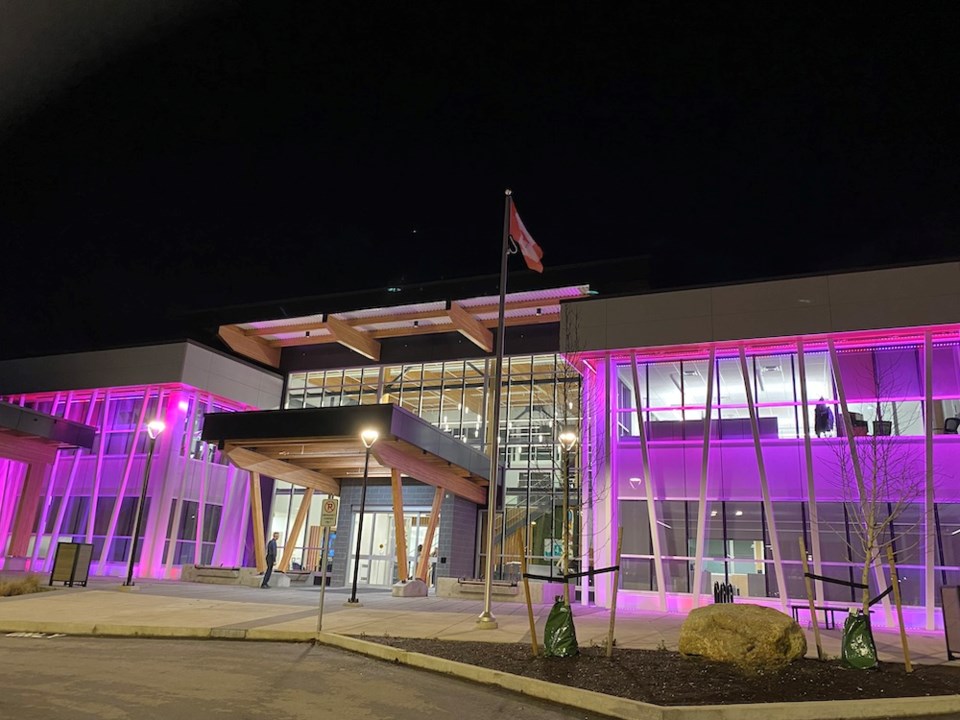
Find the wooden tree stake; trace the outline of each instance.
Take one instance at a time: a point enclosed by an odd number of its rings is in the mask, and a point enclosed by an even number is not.
[[[529,585],[527,574],[526,556],[527,550],[526,542],[521,553],[521,572],[527,608],[531,639],[531,649],[533,657],[537,657],[539,653],[535,620],[531,601]]]
[[[617,541],[616,560],[615,564],[618,570],[614,570],[610,620],[607,639],[606,657],[611,657],[614,638],[614,634],[617,600],[617,594],[619,582],[619,568],[621,559],[622,537],[622,527],[618,527]]]
[[[889,544],[886,549],[887,556],[890,572],[894,598],[897,613],[902,647],[904,655],[904,665],[906,673],[911,673],[913,670],[910,658],[907,637],[903,620],[899,581],[892,547]]]
[[[824,661],[824,656],[815,605],[815,600],[811,580],[807,575],[808,571],[808,567],[807,554],[803,536],[798,537],[802,564],[802,568],[804,575],[805,587],[808,600],[811,620],[813,627],[818,659]]]

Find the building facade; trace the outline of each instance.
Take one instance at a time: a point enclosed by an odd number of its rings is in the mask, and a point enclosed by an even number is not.
[[[249,532],[249,474],[231,465],[217,448],[199,440],[203,417],[210,412],[239,412],[278,405],[282,383],[280,376],[190,342],[0,362],[4,402],[50,417],[64,419],[96,430],[91,447],[61,448],[38,482],[30,483],[29,463],[8,458],[0,459],[0,540],[4,549],[3,568],[49,572],[58,542],[80,542],[93,544],[92,575],[123,576],[127,570],[141,489],[146,482],[143,516],[135,561],[137,577],[178,577],[183,564],[237,565],[243,563]],[[148,478],[148,424],[160,418],[166,426],[154,445]],[[35,508],[34,517],[19,525],[12,522],[21,508]]]
[[[869,585],[868,598],[878,598],[890,584],[885,547],[894,551],[909,625],[931,629],[940,626],[940,587],[960,584],[960,327],[956,302],[960,265],[944,264],[582,301],[564,306],[564,323],[577,326],[579,343],[563,348],[583,374],[585,527],[584,546],[603,564],[613,564],[618,535],[622,532],[621,605],[682,611],[711,600],[714,583],[731,583],[741,597],[782,608],[807,601],[802,551],[816,576]],[[858,605],[860,589],[817,579],[813,589],[821,603]],[[887,598],[874,605],[875,623],[892,624],[890,602]],[[610,584],[598,583],[597,603],[609,603]],[[879,549],[880,557],[864,571],[864,558]]]

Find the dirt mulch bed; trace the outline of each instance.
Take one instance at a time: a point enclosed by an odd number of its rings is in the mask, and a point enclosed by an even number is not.
[[[724,663],[708,661],[667,650],[616,649],[608,660],[602,647],[581,647],[579,656],[564,658],[532,657],[530,645],[409,638],[361,636],[366,640],[402,649],[545,681],[660,705],[692,705],[832,700],[960,694],[960,668],[940,665],[914,665],[914,672],[907,675],[902,664],[883,663],[875,670],[845,669],[837,659],[823,662],[803,658],[777,670],[745,671]]]

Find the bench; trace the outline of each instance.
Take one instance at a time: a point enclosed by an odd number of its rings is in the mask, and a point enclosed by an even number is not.
[[[514,581],[496,580],[491,580],[491,594],[515,595],[519,593],[518,583]],[[465,592],[484,592],[485,588],[485,581],[482,579],[470,579],[461,577],[456,580],[461,590]]]
[[[845,615],[850,611],[848,607],[839,606],[818,605],[813,608],[818,612],[822,612],[824,617],[824,624],[826,629],[836,629],[835,614],[839,612]],[[790,608],[793,619],[799,623],[799,612],[802,610],[810,610],[809,604],[790,604]]]

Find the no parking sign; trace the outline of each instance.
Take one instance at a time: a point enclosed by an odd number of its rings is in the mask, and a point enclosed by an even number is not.
[[[335,527],[337,523],[339,504],[339,499],[335,498],[327,498],[322,501],[321,508],[320,527]]]

